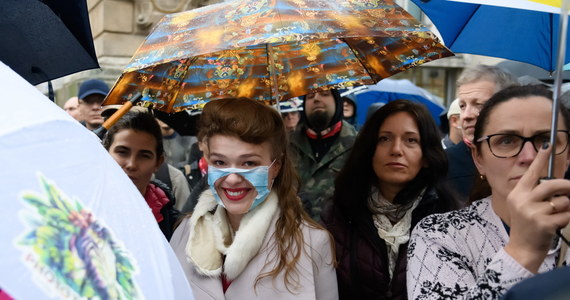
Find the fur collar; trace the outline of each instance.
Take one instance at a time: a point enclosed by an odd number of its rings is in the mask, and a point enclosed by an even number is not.
[[[271,224],[273,218],[278,211],[278,199],[276,193],[272,192],[265,201],[242,218],[239,229],[235,234],[232,242],[232,234],[225,210],[221,205],[217,205],[215,198],[209,189],[202,193],[188,224],[190,228],[190,234],[186,249],[186,256],[200,274],[211,277],[219,277],[223,271],[228,280],[235,280],[244,269],[252,258],[259,252],[267,231]]]

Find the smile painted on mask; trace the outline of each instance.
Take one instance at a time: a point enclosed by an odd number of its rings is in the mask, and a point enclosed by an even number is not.
[[[252,169],[230,168],[225,168],[221,169],[210,165],[208,167],[208,184],[218,204],[225,207],[215,188],[215,182],[222,178],[232,174],[236,174],[242,177],[250,183],[254,187],[257,192],[257,194],[251,206],[248,211],[250,211],[259,205],[266,199],[270,192],[268,181],[269,174],[269,170],[276,160],[275,160],[268,166],[260,166]]]

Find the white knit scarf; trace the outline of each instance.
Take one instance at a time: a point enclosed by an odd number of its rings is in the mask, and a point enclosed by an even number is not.
[[[242,218],[239,228],[234,237],[227,216],[225,208],[217,204],[211,190],[207,190],[201,195],[188,224],[190,228],[190,234],[186,249],[186,257],[196,268],[199,273],[211,277],[219,277],[223,271],[229,281],[237,278],[245,268],[249,262],[259,251],[262,245],[264,238],[274,216],[278,211],[278,198],[276,193],[272,192],[264,202],[249,212]]]

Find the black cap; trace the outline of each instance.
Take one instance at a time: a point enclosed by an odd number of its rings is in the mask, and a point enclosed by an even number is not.
[[[109,89],[110,90],[108,86],[104,81],[96,79],[92,79],[84,82],[80,85],[79,89],[78,98],[80,99],[84,99],[88,96],[94,94],[99,94],[105,96],[109,93]]]

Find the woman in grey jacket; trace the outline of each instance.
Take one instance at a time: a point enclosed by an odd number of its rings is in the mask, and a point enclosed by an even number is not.
[[[183,267],[197,299],[337,299],[338,295],[332,248],[330,235],[305,213],[297,196],[298,184],[297,176],[289,158],[287,133],[279,114],[270,107],[249,99],[214,100],[206,105],[201,116],[198,137],[205,145],[204,154],[208,163],[208,179],[209,189],[202,194],[191,216],[185,218],[173,235],[171,244]]]

